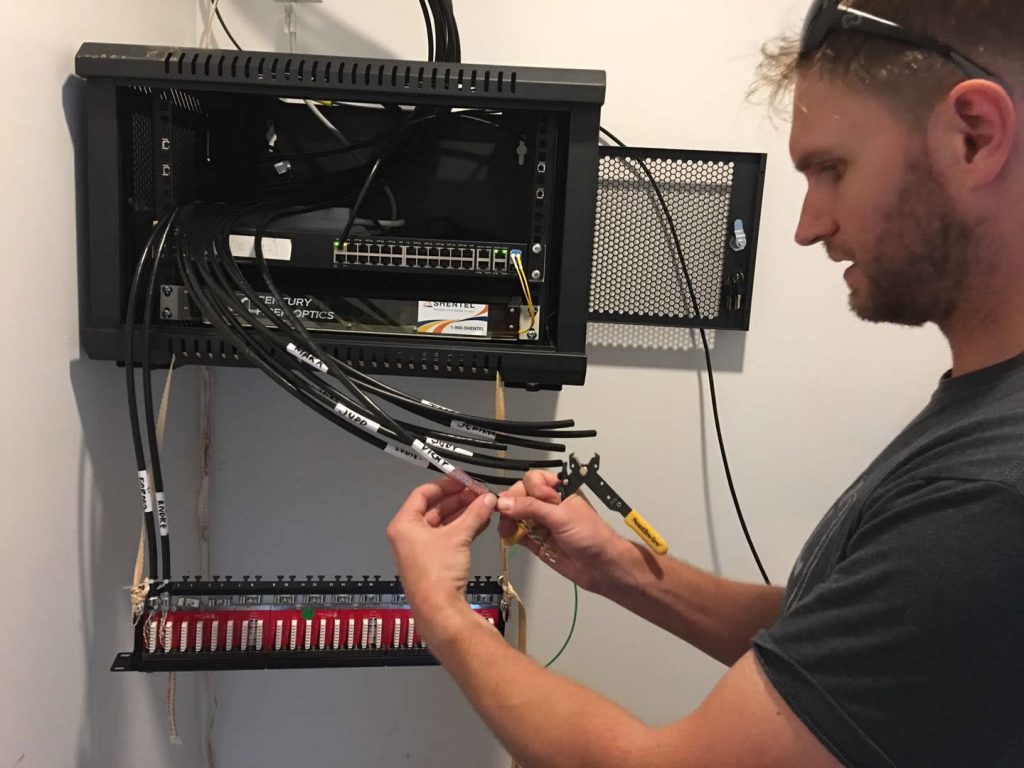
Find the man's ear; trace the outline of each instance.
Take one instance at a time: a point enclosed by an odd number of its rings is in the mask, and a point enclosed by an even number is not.
[[[1015,105],[1004,88],[989,80],[973,79],[959,84],[950,91],[934,112],[929,125],[929,142],[948,182],[954,183],[953,188],[968,191],[981,188],[995,181],[1007,166],[1016,137],[1017,118]]]

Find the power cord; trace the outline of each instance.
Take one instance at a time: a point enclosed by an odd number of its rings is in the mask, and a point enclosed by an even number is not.
[[[219,6],[219,0],[210,0],[213,12],[215,15],[219,24],[235,48],[240,51],[243,50],[238,42],[229,29],[221,13]]]
[[[766,584],[771,584],[749,532],[736,491],[724,442],[717,400],[711,356],[705,330],[701,327],[699,331],[705,358],[711,400],[718,443],[729,489],[742,531],[761,575]],[[694,316],[698,322],[702,319],[697,298],[676,227],[660,187],[650,170],[642,159],[633,158],[643,171],[652,186],[669,226],[682,269],[687,290],[693,306]],[[621,148],[629,149],[629,147],[608,130],[601,126],[600,131]]]

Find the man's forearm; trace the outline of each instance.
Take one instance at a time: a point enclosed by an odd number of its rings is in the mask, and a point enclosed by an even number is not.
[[[479,714],[517,762],[530,768],[560,768],[564,766],[587,766],[593,768],[650,764],[650,754],[659,752],[658,733],[607,699],[546,669],[511,647],[491,626],[481,621],[462,601],[459,605],[421,606],[418,615],[432,652],[451,674]]]
[[[783,593],[782,588],[741,583],[715,576],[668,556],[655,556],[641,545],[623,540],[603,577],[599,579],[594,591],[607,597],[634,613],[667,630],[726,665],[731,667],[749,648],[752,637],[760,630],[774,623],[780,610]]]

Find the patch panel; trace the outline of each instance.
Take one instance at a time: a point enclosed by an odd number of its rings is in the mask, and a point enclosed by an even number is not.
[[[240,581],[217,577],[209,581],[182,579],[150,598],[136,628],[135,650],[118,655],[111,669],[117,671],[178,671],[268,668],[431,665],[436,663],[417,627],[417,622],[398,580],[309,577],[304,580],[280,576],[272,581],[246,576]],[[499,583],[490,578],[473,580],[467,587],[466,600],[481,619],[503,633],[505,624]]]

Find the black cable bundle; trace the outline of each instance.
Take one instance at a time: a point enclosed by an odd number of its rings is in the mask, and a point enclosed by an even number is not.
[[[575,430],[572,419],[545,422],[505,421],[464,413],[414,397],[377,380],[321,350],[301,321],[291,313],[274,313],[272,304],[246,279],[230,252],[228,238],[234,221],[247,207],[220,203],[194,204],[177,209],[156,224],[143,250],[132,280],[125,321],[125,359],[129,412],[144,512],[150,580],[158,579],[156,540],[160,540],[159,577],[167,582],[171,577],[170,542],[151,381],[151,332],[161,264],[170,243],[189,296],[220,336],[293,397],[372,447],[452,476],[480,491],[479,481],[506,486],[515,480],[480,472],[477,468],[497,469],[514,475],[535,468],[558,468],[562,461],[542,459],[513,459],[497,455],[512,445],[545,452],[565,452],[566,446],[556,440],[596,436],[594,430]],[[257,262],[267,290],[278,306],[286,306],[267,266],[257,237]],[[135,363],[141,363],[143,378],[143,411],[149,455],[146,461],[135,384]],[[436,426],[393,419],[373,398],[389,403]],[[136,319],[142,301],[141,352],[136,355]],[[297,368],[288,362],[292,357],[302,362]],[[452,462],[473,468],[464,472]],[[153,475],[151,489],[146,466]],[[479,453],[481,447],[494,453]]]
[[[291,394],[350,432],[381,449],[406,449],[422,455],[425,444],[432,446],[426,457],[436,468],[450,474],[454,470],[448,459],[475,466],[498,468],[514,472],[536,467],[559,467],[562,462],[543,460],[521,461],[471,453],[457,445],[503,450],[509,443],[544,451],[565,450],[565,446],[547,439],[593,437],[593,430],[569,431],[575,424],[570,420],[546,422],[508,422],[459,412],[418,399],[378,381],[324,351],[297,317],[287,312],[275,314],[273,307],[287,306],[283,295],[275,284],[257,237],[255,244],[257,267],[271,300],[266,300],[244,276],[230,252],[227,239],[236,213],[229,205],[196,206],[183,213],[178,229],[188,234],[179,244],[179,267],[188,289],[206,318],[256,365]],[[452,430],[434,429],[394,420],[370,395]],[[280,362],[290,356],[304,362],[297,371]],[[480,479],[502,484],[509,481],[470,473]],[[281,214],[267,216],[263,226]],[[469,426],[469,436],[457,431]],[[346,392],[339,390],[332,381],[340,383]]]
[[[173,211],[158,222],[147,240],[133,276],[126,310],[124,348],[126,380],[131,430],[138,474],[139,487],[142,499],[147,548],[148,576],[151,581],[157,581],[158,571],[164,582],[171,580],[170,539],[152,389],[150,345],[149,338],[159,263],[169,234],[178,212]],[[147,466],[139,419],[135,382],[135,320],[138,309],[139,289],[149,269],[143,312],[143,319],[141,363],[143,388],[143,410],[145,417],[149,457]],[[157,560],[156,533],[158,527],[160,544],[160,568]]]

